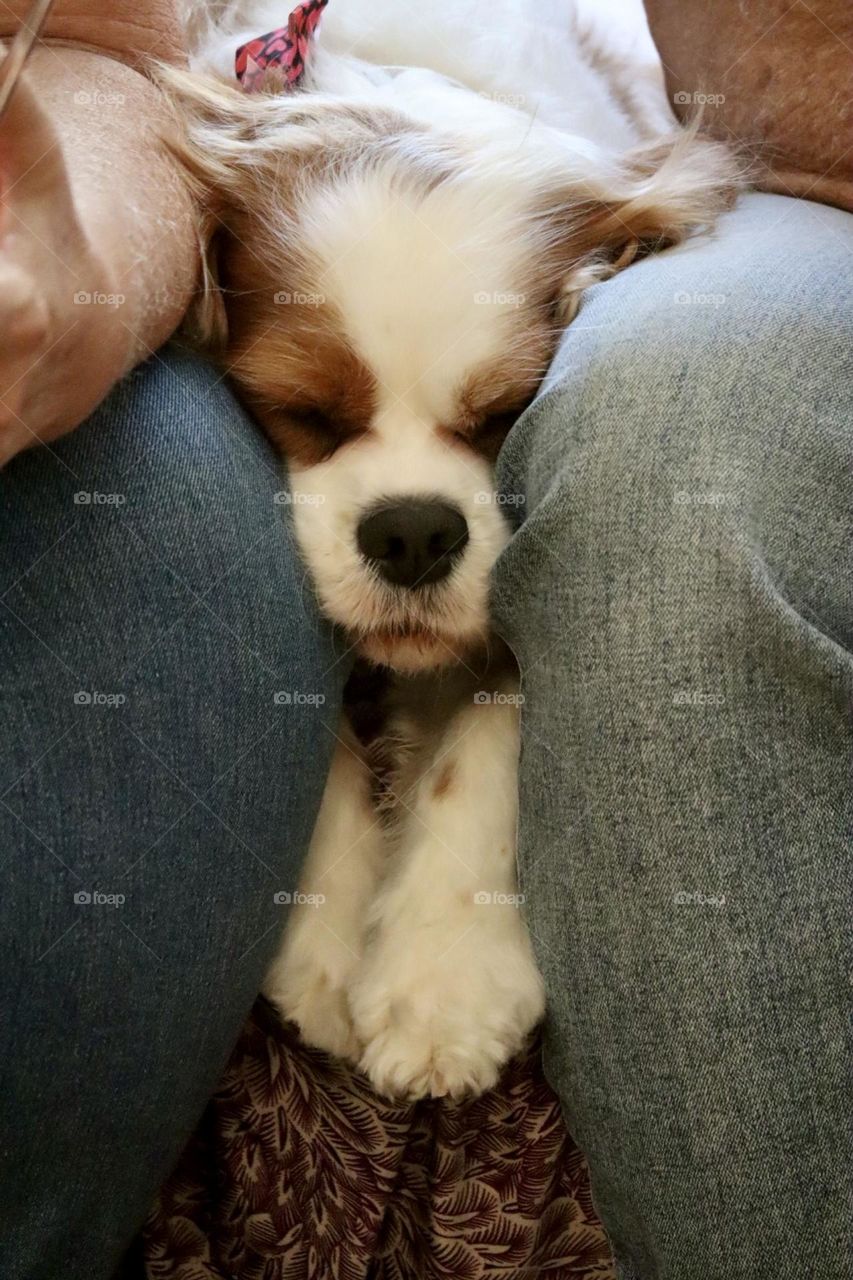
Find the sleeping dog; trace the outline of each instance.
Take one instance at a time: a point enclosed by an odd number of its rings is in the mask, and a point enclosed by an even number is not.
[[[205,280],[196,320],[241,396],[288,461],[297,539],[323,610],[344,631],[358,662],[302,884],[264,991],[308,1042],[357,1062],[380,1091],[411,1097],[474,1093],[489,1087],[543,1014],[543,989],[521,912],[515,875],[520,692],[513,658],[489,630],[489,575],[510,535],[507,496],[494,493],[493,463],[507,430],[530,402],[585,288],[714,220],[737,184],[735,166],[724,147],[675,128],[653,85],[584,31],[564,0],[461,0],[404,6],[391,0],[331,0],[308,0],[277,34],[283,13],[260,3],[224,5],[204,30],[191,71],[163,71],[183,124],[177,150],[202,195]]]

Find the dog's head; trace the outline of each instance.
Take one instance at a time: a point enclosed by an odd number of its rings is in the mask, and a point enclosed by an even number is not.
[[[214,81],[172,72],[168,79],[190,124],[180,153],[209,200],[208,283],[203,322],[240,394],[289,461],[296,534],[324,609],[373,660],[409,671],[453,661],[485,642],[490,571],[509,534],[504,507],[493,492],[493,458],[513,421],[531,400],[583,288],[628,262],[642,242],[672,242],[716,211],[731,175],[721,148],[688,140],[681,157],[651,149],[617,165],[582,148],[571,161],[563,150],[519,145],[518,131],[502,146],[500,111],[492,139],[440,133],[381,106],[322,96],[247,95]]]

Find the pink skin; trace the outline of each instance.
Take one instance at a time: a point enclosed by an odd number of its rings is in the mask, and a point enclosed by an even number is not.
[[[81,420],[98,403],[125,365],[131,337],[108,306],[82,305],[76,299],[82,293],[107,296],[119,293],[106,262],[88,239],[75,199],[60,135],[29,83],[20,83],[0,124],[0,180],[3,184],[0,223],[0,463],[32,444],[58,436]],[[65,365],[67,376],[59,383],[44,367],[48,360],[53,369]]]

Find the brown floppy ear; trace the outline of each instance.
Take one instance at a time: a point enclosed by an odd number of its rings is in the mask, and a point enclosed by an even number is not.
[[[237,85],[215,75],[184,70],[159,62],[150,66],[151,76],[160,84],[171,107],[171,118],[162,140],[180,164],[195,193],[198,209],[197,233],[201,252],[202,272],[199,292],[185,322],[191,337],[203,345],[221,350],[227,341],[227,317],[220,280],[220,259],[228,238],[247,216],[258,216],[276,200],[278,192],[297,189],[300,162],[321,154],[326,117],[334,104],[318,96],[283,95],[280,79],[272,72],[260,89],[247,94]]]
[[[248,221],[257,229],[285,226],[307,184],[345,159],[352,160],[376,145],[386,146],[390,136],[410,133],[413,126],[390,109],[357,107],[331,95],[283,92],[282,76],[272,68],[258,88],[249,93],[226,79],[158,64],[152,71],[172,105],[172,121],[165,142],[182,166],[197,195],[203,268],[202,288],[189,320],[203,343],[223,347],[227,337],[227,320],[220,283],[219,256],[230,235],[240,239]]]
[[[163,137],[163,143],[179,163],[195,195],[197,208],[197,236],[200,250],[201,272],[198,292],[183,324],[188,337],[204,347],[222,350],[227,342],[227,316],[220,280],[220,257],[229,228],[242,205],[243,174],[253,155],[262,126],[262,101],[258,95],[244,93],[240,88],[214,75],[189,71],[155,61],[149,67],[152,78],[160,85],[172,110]]]
[[[620,159],[609,172],[583,184],[571,183],[560,193],[552,193],[544,217],[548,228],[548,253],[562,282],[557,306],[562,323],[568,323],[577,311],[583,291],[592,284],[609,277],[631,263],[638,255],[680,243],[690,231],[712,225],[720,214],[731,205],[744,182],[743,172],[733,153],[722,144],[697,136],[698,125],[671,138],[638,148]]]
[[[216,76],[192,72],[156,61],[148,68],[153,79],[160,85],[172,110],[162,141],[180,165],[194,193],[197,206],[197,236],[200,249],[201,275],[198,293],[183,323],[188,336],[204,347],[223,349],[227,339],[227,317],[220,282],[220,255],[230,222],[240,206],[241,171],[259,130],[258,99]]]

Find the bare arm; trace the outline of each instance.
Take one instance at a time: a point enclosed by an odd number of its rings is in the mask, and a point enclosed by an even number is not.
[[[180,322],[195,281],[197,261],[192,200],[180,174],[159,139],[167,117],[160,91],[138,70],[147,55],[181,57],[180,40],[170,4],[142,0],[135,6],[98,0],[59,2],[48,34],[64,41],[36,50],[0,129],[0,461],[40,440],[50,440],[79,424],[122,374],[160,345]],[[17,24],[1,6],[0,34],[9,34]]]
[[[853,210],[853,154],[849,145],[853,114],[853,7],[848,0],[809,0],[809,4],[792,4],[785,0],[658,0],[644,0],[650,28],[665,67],[668,93],[678,115],[689,118],[704,103],[703,128],[722,140],[744,144],[756,167],[752,179],[759,189],[803,197]]]

